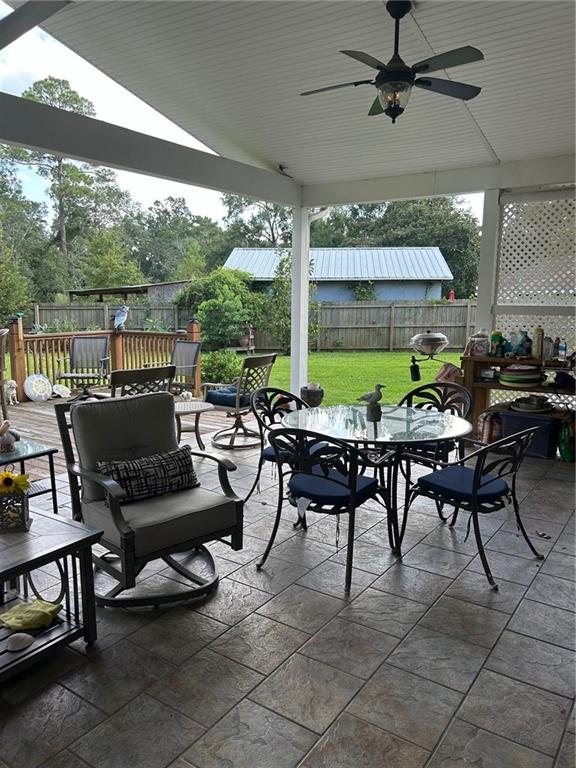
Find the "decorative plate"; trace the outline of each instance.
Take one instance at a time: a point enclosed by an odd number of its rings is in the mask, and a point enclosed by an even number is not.
[[[542,380],[535,381],[531,382],[514,382],[504,381],[500,379],[498,383],[502,386],[513,389],[530,389],[536,386],[542,385]]]
[[[32,374],[25,379],[23,386],[26,396],[33,401],[46,401],[52,396],[52,385],[48,378],[42,374]]]
[[[56,395],[63,398],[68,398],[71,394],[71,389],[66,386],[62,384],[54,384],[52,388],[52,392]]]

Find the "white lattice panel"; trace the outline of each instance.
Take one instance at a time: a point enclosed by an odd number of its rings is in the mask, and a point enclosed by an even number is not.
[[[496,315],[496,327],[501,330],[504,336],[509,339],[511,333],[524,329],[528,330],[529,335],[532,339],[534,328],[539,325],[544,329],[545,335],[555,339],[556,337],[565,338],[570,352],[576,350],[576,335],[574,317],[566,315],[541,315],[532,313],[523,315],[518,314]]]
[[[575,299],[575,201],[570,199],[530,202],[507,202],[502,206],[498,268],[496,287],[496,304],[573,306]]]

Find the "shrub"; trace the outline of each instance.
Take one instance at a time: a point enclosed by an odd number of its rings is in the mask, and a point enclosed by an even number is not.
[[[242,365],[242,358],[234,352],[230,350],[218,350],[211,352],[203,353],[201,359],[201,373],[203,382],[224,383],[230,383],[235,378],[239,376]]]
[[[193,281],[176,296],[175,303],[179,308],[187,311],[192,315],[197,315],[202,323],[202,339],[208,344],[217,346],[231,344],[235,346],[239,337],[243,335],[245,324],[250,323],[256,327],[260,327],[262,318],[265,314],[266,298],[263,294],[250,290],[251,276],[241,271],[219,268],[208,275]]]

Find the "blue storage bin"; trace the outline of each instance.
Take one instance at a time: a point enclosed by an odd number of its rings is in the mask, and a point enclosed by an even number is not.
[[[558,438],[562,421],[548,414],[535,414],[512,411],[499,411],[502,422],[502,436],[507,437],[526,429],[537,426],[542,427],[534,436],[526,456],[549,459],[556,458]]]

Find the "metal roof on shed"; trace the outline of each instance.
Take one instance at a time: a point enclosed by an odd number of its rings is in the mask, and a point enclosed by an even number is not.
[[[453,276],[439,248],[435,247],[391,247],[387,248],[310,248],[312,267],[311,279],[318,281],[364,280],[411,281],[452,280]],[[224,265],[228,268],[242,270],[252,274],[255,280],[273,280],[282,251],[288,251],[292,249],[257,248],[234,248]]]

